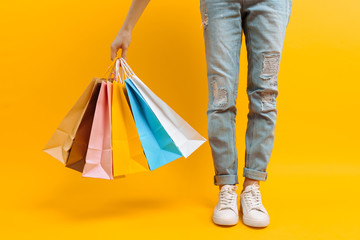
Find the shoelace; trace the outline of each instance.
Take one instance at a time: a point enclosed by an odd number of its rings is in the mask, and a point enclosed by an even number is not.
[[[257,209],[258,210],[263,211],[262,206],[260,191],[258,186],[254,185],[251,189],[251,190],[247,192],[246,191],[244,195],[245,201],[250,208],[249,210],[253,209]]]
[[[235,185],[225,189],[222,188],[220,192],[220,209],[227,209],[225,208],[232,209],[233,207],[234,201],[238,200],[237,199],[237,197],[236,190],[239,188]]]

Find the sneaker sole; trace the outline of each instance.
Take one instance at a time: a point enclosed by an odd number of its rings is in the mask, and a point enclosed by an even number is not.
[[[243,219],[244,224],[245,224],[252,227],[265,227],[269,225],[269,221],[264,222],[262,221],[255,221],[250,219],[244,218]]]
[[[236,225],[238,223],[239,219],[238,217],[236,220],[224,219],[213,217],[212,219],[214,223],[215,223],[219,225],[225,225],[229,226],[230,225]]]

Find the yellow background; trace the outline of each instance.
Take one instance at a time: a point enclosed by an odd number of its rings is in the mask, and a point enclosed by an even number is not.
[[[214,172],[210,148],[207,141],[187,159],[181,158],[152,172],[134,174],[115,181],[84,178],[77,172],[64,167],[60,162],[41,151],[60,122],[93,77],[101,76],[110,63],[110,45],[121,26],[131,5],[131,0],[75,1],[36,1],[2,0],[0,10],[1,98],[0,102],[1,136],[1,235],[6,239],[119,239],[125,237],[132,239],[197,239],[271,239],[358,239],[360,235],[359,208],[360,159],[359,154],[359,111],[360,5],[359,1],[294,1],[284,47],[279,76],[278,116],[274,149],[268,169],[268,180],[260,183],[264,205],[270,214],[270,226],[261,230],[248,227],[241,222],[233,227],[219,227],[211,222],[212,211],[217,201],[218,188],[213,185]],[[207,138],[207,87],[205,53],[202,34],[199,1],[184,1],[152,0],[135,27],[128,53],[128,63],[141,79],[161,98],[202,135]],[[247,65],[245,43],[243,42],[241,53],[240,78],[238,95],[237,144],[239,159],[239,193],[241,189],[244,160],[247,105],[246,86]]]

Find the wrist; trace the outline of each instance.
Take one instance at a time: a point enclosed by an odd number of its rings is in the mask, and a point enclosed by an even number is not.
[[[133,27],[129,25],[123,25],[120,30],[120,31],[125,32],[131,34]]]

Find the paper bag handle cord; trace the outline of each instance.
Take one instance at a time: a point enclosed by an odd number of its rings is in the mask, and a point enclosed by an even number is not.
[[[122,63],[123,69],[125,73],[126,77],[127,78],[128,78],[132,79],[133,75],[130,74],[129,71],[126,66]]]
[[[119,59],[119,57],[115,57],[112,61],[111,64],[110,64],[105,72],[102,77],[105,78],[108,72],[110,71],[110,73],[108,77],[106,79],[108,80],[110,77],[114,72],[113,69],[114,71],[115,64],[117,59]]]
[[[128,75],[130,75],[132,78],[133,74],[134,76],[135,74],[131,68],[130,67],[125,60],[126,59],[123,59],[122,57],[120,58],[121,64],[126,71],[127,71]]]
[[[115,64],[116,68],[115,74],[116,72],[116,78],[115,77],[116,82],[118,82],[120,81],[121,84],[125,84],[124,83],[122,79],[126,77],[126,74],[123,68],[121,68],[122,69],[121,73],[122,73],[120,76],[120,70],[119,72],[120,68],[120,63],[119,59],[117,59]],[[117,79],[119,79],[119,81],[118,81]]]
[[[123,82],[119,72],[120,66],[121,64],[122,72],[122,76],[125,78],[129,78],[132,76],[129,77],[129,73],[130,71],[128,69],[129,67],[125,64],[122,63],[126,61],[121,61],[121,59],[125,60],[122,58],[118,58],[120,57],[116,56],[108,67],[106,71],[103,75],[103,79],[104,78],[107,80],[109,80],[112,74],[115,78],[115,81],[117,81],[117,77],[119,77],[121,84],[124,84],[124,80]],[[110,73],[108,77],[106,79],[106,75],[110,70]],[[132,71],[130,68],[131,71],[132,73]],[[115,71],[114,69],[115,67]]]
[[[120,57],[120,60],[129,71],[131,74],[135,74],[134,73],[124,58]]]
[[[119,67],[120,63],[118,59],[117,59],[115,64],[116,68],[116,72],[115,70],[116,76],[115,81],[118,82],[117,80],[117,76],[118,77],[121,84],[123,84],[123,82],[119,72],[120,65]]]
[[[116,62],[116,72],[115,70],[116,75],[120,80],[121,84],[125,84],[124,80],[127,78],[131,78],[131,76],[129,76],[127,72],[124,68],[124,64],[121,64],[120,59],[117,59]],[[120,75],[120,67],[122,71],[121,72],[122,74]],[[116,77],[116,80],[118,83],[117,79]]]

